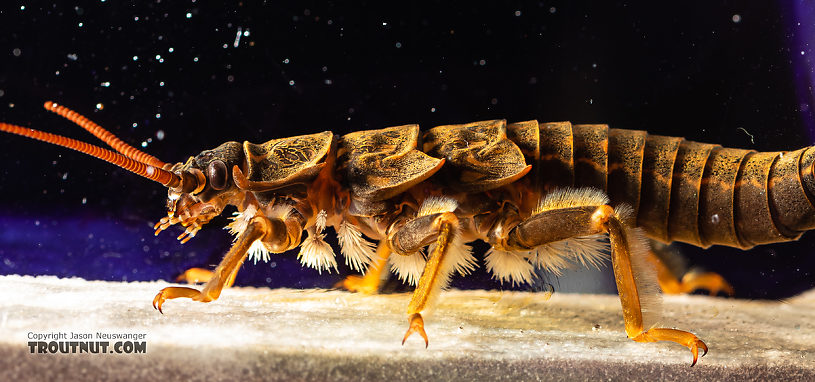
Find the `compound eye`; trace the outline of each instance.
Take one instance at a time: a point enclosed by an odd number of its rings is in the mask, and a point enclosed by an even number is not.
[[[227,184],[227,168],[224,162],[220,160],[213,160],[207,167],[207,177],[212,188],[216,190],[221,190],[225,188]]]

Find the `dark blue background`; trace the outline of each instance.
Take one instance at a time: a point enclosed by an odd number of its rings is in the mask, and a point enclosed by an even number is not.
[[[813,6],[796,1],[758,2],[683,2],[669,6],[616,2],[577,3],[570,1],[406,4],[380,9],[379,2],[279,4],[275,2],[244,2],[234,5],[200,1],[92,1],[58,4],[38,1],[0,5],[0,120],[96,142],[92,136],[40,107],[46,99],[69,105],[135,145],[146,144],[146,150],[165,161],[179,161],[228,140],[262,142],[272,138],[330,130],[338,133],[418,122],[424,127],[496,118],[597,123],[756,150],[796,149],[813,143]],[[0,274],[45,274],[107,280],[170,280],[187,267],[216,265],[232,239],[220,229],[228,221],[219,217],[183,247],[175,241],[178,229],[154,238],[151,225],[164,215],[165,188],[78,153],[2,134],[0,144]],[[748,252],[725,248],[705,250],[681,246],[692,261],[719,272],[733,282],[740,297],[782,298],[815,286],[815,238],[808,234],[799,242],[760,247]],[[274,256],[274,266],[245,266],[238,276],[238,284],[302,287],[331,285],[343,276],[302,269],[293,253]],[[456,284],[469,287],[496,288],[501,286],[482,273]]]

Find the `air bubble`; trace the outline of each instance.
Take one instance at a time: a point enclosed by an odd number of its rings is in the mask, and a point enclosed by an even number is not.
[[[711,223],[716,224],[718,224],[720,220],[720,218],[718,214],[713,214],[711,217]]]

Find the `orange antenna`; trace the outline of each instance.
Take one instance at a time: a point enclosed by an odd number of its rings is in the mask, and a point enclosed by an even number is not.
[[[106,161],[139,175],[158,182],[168,187],[173,188],[181,184],[181,178],[177,175],[154,165],[143,163],[115,152],[80,141],[57,135],[15,125],[0,122],[0,131],[4,131],[10,133],[54,144],[78,151]]]
[[[51,101],[44,102],[44,108],[61,116],[80,126],[100,139],[112,148],[125,156],[157,168],[163,168],[165,163],[156,158],[133,147],[124,142],[107,130],[78,113],[69,108],[57,104]]]

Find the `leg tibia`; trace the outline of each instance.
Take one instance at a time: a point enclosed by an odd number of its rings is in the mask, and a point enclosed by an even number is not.
[[[181,274],[176,278],[176,282],[180,282],[185,281],[189,284],[206,283],[214,277],[214,272],[206,269],[200,268],[190,268]],[[238,270],[236,270],[227,281],[224,287],[232,287],[234,284],[235,278]]]
[[[421,313],[426,309],[431,299],[442,287],[448,276],[443,268],[445,258],[449,253],[458,229],[458,218],[452,212],[438,213],[431,224],[434,230],[438,231],[434,247],[428,258],[423,272],[418,282],[408,307],[409,321],[410,325],[403,339],[403,343],[413,333],[418,333],[425,339],[426,347],[428,342]]]

